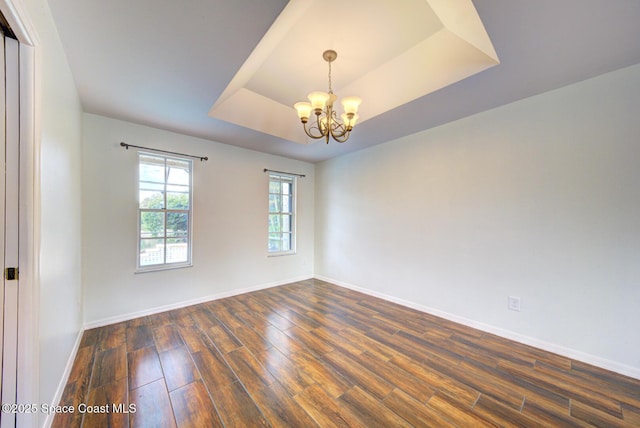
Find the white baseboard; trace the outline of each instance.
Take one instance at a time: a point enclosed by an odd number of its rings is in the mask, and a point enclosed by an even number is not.
[[[84,324],[84,330],[100,327],[125,321],[185,307],[198,304],[251,292],[270,288],[295,282],[307,280],[314,278],[311,276],[303,276],[305,277],[290,278],[286,280],[269,283],[218,293],[184,301],[143,310],[101,319],[88,322]]]
[[[49,406],[56,406],[59,404],[62,397],[70,375],[82,338],[84,331],[83,327],[78,333],[73,347],[66,364],[63,374],[52,401]],[[52,424],[56,413],[49,413],[45,419],[43,425],[44,428],[49,428]]]
[[[588,364],[640,380],[640,368],[633,367],[580,351],[524,335],[508,330],[479,322],[440,310],[428,307],[361,287],[316,274],[314,278],[356,291],[410,308],[489,333],[517,342],[550,352]]]

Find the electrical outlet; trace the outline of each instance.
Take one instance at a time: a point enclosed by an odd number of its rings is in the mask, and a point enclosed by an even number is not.
[[[518,297],[513,296],[509,296],[508,299],[508,309],[516,311],[520,311],[521,309],[521,299]]]

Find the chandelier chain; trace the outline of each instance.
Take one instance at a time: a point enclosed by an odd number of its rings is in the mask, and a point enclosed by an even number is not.
[[[332,88],[331,71],[331,62],[333,61],[328,61],[329,69],[328,73],[329,89],[329,93],[331,94],[333,93]]]

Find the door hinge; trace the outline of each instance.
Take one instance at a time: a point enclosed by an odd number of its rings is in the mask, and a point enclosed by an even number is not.
[[[19,278],[19,269],[16,267],[9,267],[5,268],[5,279],[8,280],[18,280]]]

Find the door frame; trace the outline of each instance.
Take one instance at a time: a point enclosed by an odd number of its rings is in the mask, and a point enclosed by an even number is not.
[[[41,86],[37,77],[41,75],[37,34],[24,5],[24,0],[0,0],[0,9],[19,42],[20,102],[20,165],[19,190],[20,194],[19,211],[19,267],[20,277],[18,315],[18,359],[17,376],[18,382],[17,403],[39,403],[39,354],[38,350],[39,292],[40,204],[40,145],[41,125],[40,102]],[[39,421],[39,414],[17,414],[17,426],[36,427]]]

